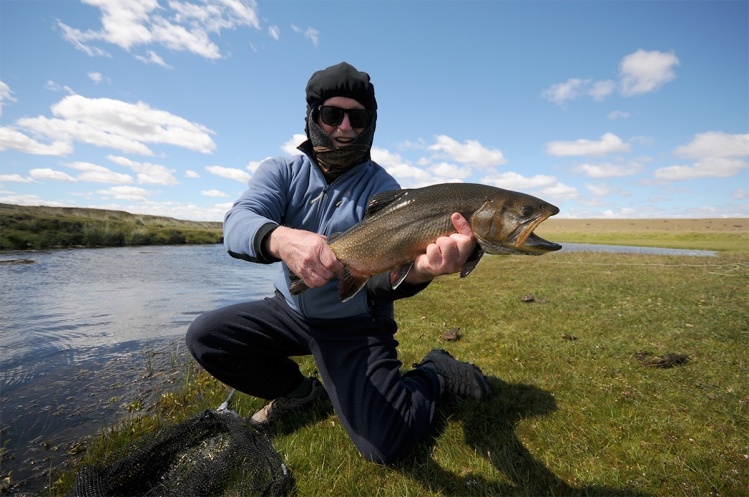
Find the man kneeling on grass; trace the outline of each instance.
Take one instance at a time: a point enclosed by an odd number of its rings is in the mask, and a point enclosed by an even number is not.
[[[226,215],[224,224],[225,246],[231,256],[257,263],[283,262],[275,282],[276,294],[264,300],[240,303],[203,314],[194,321],[187,332],[188,348],[204,369],[231,388],[272,401],[251,417],[253,422],[265,426],[294,409],[302,408],[327,394],[350,437],[367,460],[388,464],[410,453],[430,432],[439,398],[446,393],[481,399],[490,394],[488,382],[478,367],[457,360],[444,350],[433,350],[413,369],[401,375],[396,346],[393,301],[417,294],[436,276],[458,272],[477,245],[466,220],[457,213],[451,217],[458,233],[437,239],[417,258],[403,283],[393,290],[388,273],[372,277],[365,288],[347,302],[340,302],[335,278],[344,268],[326,243],[329,236],[346,230],[363,219],[369,199],[377,193],[400,188],[395,179],[369,157],[377,118],[377,102],[369,75],[344,62],[313,73],[306,87],[306,141],[299,146],[302,156],[266,159],[254,173],[245,192]],[[313,355],[322,383],[317,378],[304,376],[291,356]],[[289,293],[290,270],[311,289],[295,297]]]

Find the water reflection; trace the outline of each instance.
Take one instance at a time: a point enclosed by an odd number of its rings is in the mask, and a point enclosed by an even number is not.
[[[678,249],[651,247],[629,246],[571,243],[563,243],[562,251],[567,252],[607,252],[652,255],[666,255],[689,256],[716,256],[717,252],[704,250]]]

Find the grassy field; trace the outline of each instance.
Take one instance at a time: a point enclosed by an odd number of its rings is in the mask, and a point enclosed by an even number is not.
[[[457,496],[528,496],[551,495],[600,496],[745,496],[749,487],[749,254],[745,230],[732,229],[747,220],[728,220],[724,233],[734,234],[715,243],[715,226],[703,222],[701,231],[687,224],[695,239],[684,247],[724,250],[718,257],[698,257],[556,252],[540,257],[486,257],[468,278],[443,277],[417,296],[397,303],[399,351],[406,370],[434,347],[443,347],[460,359],[477,363],[490,378],[494,395],[484,402],[449,400],[442,404],[433,437],[409,459],[392,468],[366,463],[357,452],[337,418],[325,404],[299,414],[271,429],[271,440],[294,475],[298,495]],[[167,394],[148,416],[136,418],[93,439],[85,459],[92,462],[165,423],[174,422],[205,409],[216,409],[228,391],[188,362],[184,391]],[[626,232],[625,225],[583,231],[597,222],[563,222],[577,234],[594,236],[621,231],[621,238],[642,239],[644,233]],[[261,400],[239,394],[232,407],[246,417],[264,404]],[[554,224],[540,234],[554,240],[592,242],[563,232]],[[439,335],[457,326],[461,339],[445,343]],[[63,494],[73,478],[70,472],[58,480],[56,491]],[[663,224],[660,231],[681,239],[686,233]],[[315,366],[308,358],[299,358],[303,369],[312,375]]]
[[[165,245],[219,243],[222,239],[222,223],[186,221],[163,217],[130,214],[126,212],[97,209],[48,207],[42,206],[22,206],[6,204],[0,204],[0,250],[18,250],[81,247],[100,247],[138,245]]]

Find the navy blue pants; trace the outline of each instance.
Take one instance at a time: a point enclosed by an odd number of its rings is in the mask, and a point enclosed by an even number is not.
[[[397,359],[396,323],[390,318],[359,318],[335,320],[307,320],[289,308],[281,295],[263,300],[237,304],[205,313],[193,322],[187,332],[187,347],[201,366],[220,381],[242,392],[269,400],[286,394],[298,386],[304,378],[297,364],[290,356],[313,355],[318,371],[338,416],[357,448],[367,460],[382,463],[390,463],[408,454],[429,434],[440,393],[439,380],[435,371],[427,367],[416,368],[404,374],[400,372],[401,362]]]

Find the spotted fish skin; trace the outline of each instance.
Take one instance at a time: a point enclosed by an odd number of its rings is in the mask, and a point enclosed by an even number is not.
[[[405,278],[415,258],[425,252],[426,247],[439,238],[456,232],[450,216],[457,211],[469,222],[472,232],[478,243],[477,249],[461,271],[462,278],[472,271],[484,253],[505,255],[514,254],[539,255],[561,249],[561,245],[543,239],[532,232],[543,221],[559,212],[557,207],[531,195],[480,184],[464,183],[443,183],[422,188],[395,190],[374,195],[369,203],[367,212],[363,220],[329,242],[330,247],[345,268],[338,278],[340,299],[345,302],[363,288],[370,277],[385,271],[391,271],[391,282],[394,288]],[[301,279],[292,275],[290,292],[295,295],[308,289]]]

